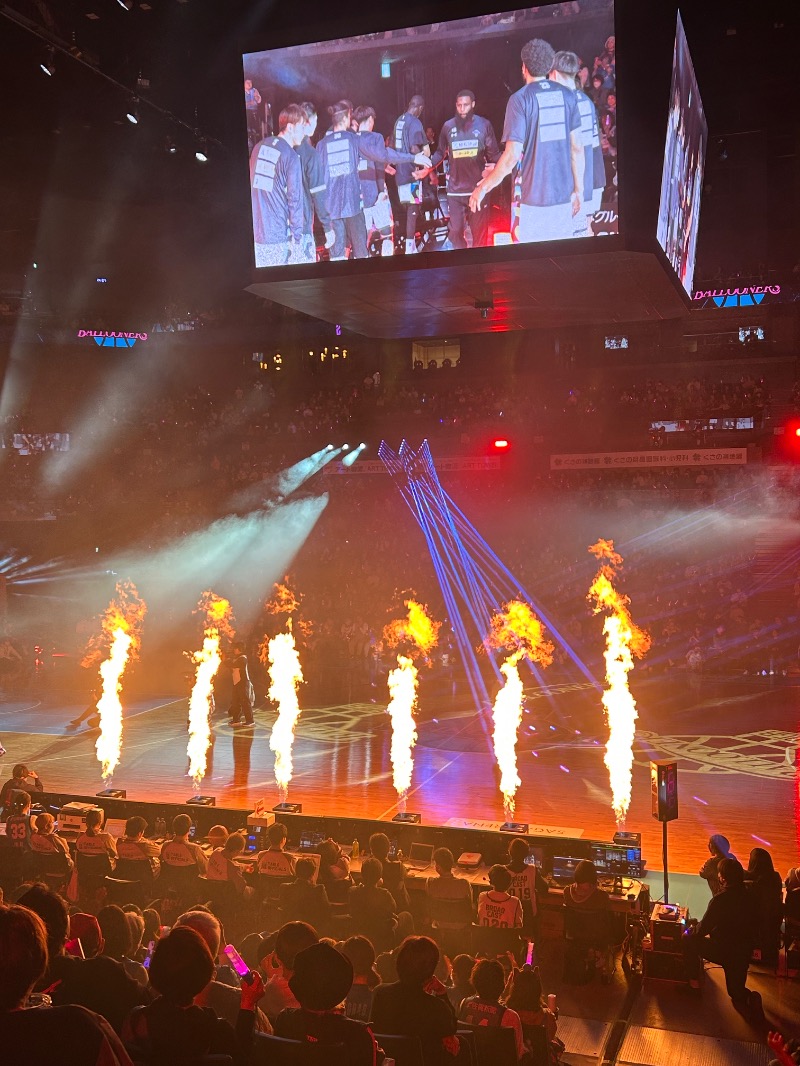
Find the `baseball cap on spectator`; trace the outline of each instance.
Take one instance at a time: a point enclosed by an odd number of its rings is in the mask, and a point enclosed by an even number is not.
[[[102,951],[104,940],[98,919],[93,915],[81,912],[76,912],[69,917],[69,933],[70,939],[79,939],[84,953],[84,957],[89,958],[96,956]]]
[[[326,1011],[331,1010],[344,1000],[352,986],[353,978],[353,968],[350,960],[328,944],[316,943],[298,952],[294,960],[294,972],[289,981],[289,988],[303,1008],[314,1011]]]

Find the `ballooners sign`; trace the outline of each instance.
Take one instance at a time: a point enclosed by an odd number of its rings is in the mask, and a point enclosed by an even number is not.
[[[770,302],[785,302],[792,297],[787,296],[786,290],[782,293],[780,285],[756,285],[706,290],[696,290],[693,294],[692,298],[694,306],[705,307],[713,306],[723,308],[760,305],[768,296],[779,298]]]
[[[95,330],[78,330],[77,335],[78,339],[92,338],[97,345],[104,347],[131,348],[139,341],[147,341],[148,337],[147,333]]]

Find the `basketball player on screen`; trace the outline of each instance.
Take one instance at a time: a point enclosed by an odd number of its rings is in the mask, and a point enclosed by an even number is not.
[[[304,220],[304,187],[301,161],[294,148],[300,145],[305,135],[306,114],[299,105],[289,104],[279,115],[279,135],[266,138],[254,147],[250,162],[251,193],[254,233],[256,267],[278,266],[299,260],[301,256]]]
[[[555,54],[551,46],[541,39],[532,39],[522,49],[522,76],[526,84],[511,96],[507,104],[503,137],[505,148],[496,166],[476,187],[469,200],[471,211],[478,211],[485,196],[519,165],[521,173],[521,197],[518,240],[524,243],[572,238],[583,203],[585,159],[578,105],[574,91],[548,80]]]

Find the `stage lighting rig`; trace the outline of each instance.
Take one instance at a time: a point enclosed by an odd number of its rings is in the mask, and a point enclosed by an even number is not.
[[[39,66],[43,73],[49,77],[53,77],[55,73],[54,53],[55,55],[54,48],[48,48],[46,56],[40,63]]]
[[[134,98],[131,102],[126,112],[126,118],[128,122],[134,125],[138,125],[140,120],[139,118],[138,99]]]

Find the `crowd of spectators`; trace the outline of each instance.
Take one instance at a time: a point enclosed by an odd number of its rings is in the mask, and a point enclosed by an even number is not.
[[[92,418],[71,429],[71,452],[22,456],[7,448],[0,475],[6,505],[4,518],[53,518],[92,539],[102,527],[114,548],[181,538],[236,508],[239,491],[256,485],[259,502],[275,494],[274,474],[329,443],[372,441],[363,459],[376,460],[374,445],[384,434],[392,442],[430,438],[435,455],[476,454],[499,428],[513,441],[531,441],[531,434],[555,426],[630,421],[728,412],[762,416],[770,399],[766,382],[747,376],[729,382],[698,378],[563,386],[534,379],[516,383],[468,381],[444,370],[388,382],[378,372],[340,386],[331,381],[293,390],[264,376],[217,388],[170,389],[144,404],[119,389],[98,402]],[[523,465],[520,446],[500,470],[442,474],[443,485],[524,585],[555,619],[586,662],[597,656],[584,599],[591,574],[585,547],[612,527],[628,531],[637,548],[626,555],[625,587],[637,604],[637,618],[651,629],[655,648],[642,670],[731,668],[739,671],[788,670],[798,661],[793,621],[800,602],[800,574],[786,569],[784,593],[768,603],[754,594],[757,541],[742,522],[739,540],[728,538],[711,553],[707,537],[688,533],[664,552],[658,535],[642,536],[665,522],[695,515],[739,515],[779,504],[785,515],[794,514],[795,474],[759,466],[584,472],[546,470],[533,454]],[[299,491],[313,494],[328,490],[330,501],[296,561],[294,576],[315,627],[310,653],[349,647],[354,664],[374,670],[382,628],[401,588],[413,588],[441,618],[445,610],[421,535],[392,482],[385,476],[342,470],[333,462]],[[3,442],[46,416],[32,408],[30,415],[5,419]]]
[[[375,1066],[399,1046],[424,1066],[473,1063],[476,1046],[480,1062],[557,1065],[563,1051],[555,996],[542,994],[562,979],[539,965],[561,966],[564,983],[613,982],[629,929],[614,920],[608,894],[599,887],[597,869],[587,858],[578,863],[563,896],[564,922],[582,923],[583,933],[564,942],[563,958],[540,920],[551,890],[523,837],[512,837],[507,854],[488,871],[488,887],[474,900],[468,881],[456,875],[454,855],[444,846],[435,850],[429,874],[411,880],[401,851],[390,858],[386,834],[374,833],[360,863],[329,838],[304,855],[286,849],[288,830],[280,822],[271,825],[259,851],[236,873],[251,880],[250,893],[231,887],[230,870],[216,857],[242,851],[227,844],[243,837],[216,826],[187,853],[187,815],[177,815],[162,844],[142,836],[142,817],[131,816],[115,851],[140,857],[118,860],[114,878],[100,876],[81,848],[84,833],[71,843],[77,865],[47,866],[48,885],[31,874],[35,854],[20,836],[0,841],[0,880],[12,902],[0,902],[0,1047],[13,1058],[24,1054],[54,1066],[189,1066],[215,1055],[234,1066],[273,1061],[270,1037],[326,1047],[343,1066]],[[721,965],[733,1007],[756,1020],[761,1018],[761,996],[745,986],[752,957],[773,968],[782,946],[790,956],[800,932],[800,879],[791,869],[784,885],[766,849],[754,848],[746,870],[731,853],[727,838],[715,833],[701,873],[714,894],[704,917],[686,933],[684,948],[692,984],[702,978],[704,957]],[[132,880],[129,864],[139,862],[149,873]],[[780,1052],[778,1036],[769,1045]]]

